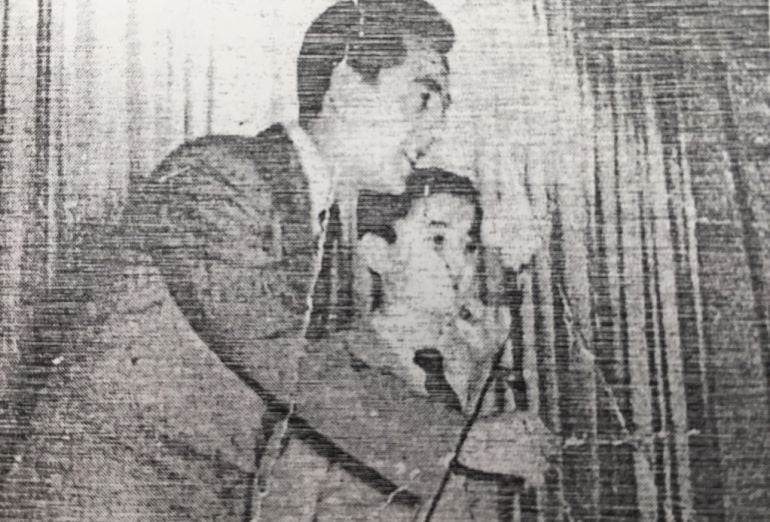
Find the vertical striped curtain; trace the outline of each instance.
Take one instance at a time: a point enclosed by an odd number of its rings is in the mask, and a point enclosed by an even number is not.
[[[662,135],[664,117],[656,100],[653,71],[635,71],[619,47],[596,48],[596,42],[584,41],[568,5],[557,2],[490,4],[485,11],[470,5],[459,19],[455,98],[460,130],[450,147],[471,130],[475,141],[470,160],[487,199],[495,197],[490,192],[516,193],[516,189],[500,190],[499,185],[518,181],[526,190],[544,245],[518,276],[523,295],[516,329],[522,372],[530,387],[528,402],[564,441],[558,472],[543,490],[522,498],[514,511],[524,516],[534,497],[546,519],[591,520],[606,517],[653,520],[690,520],[698,509],[712,508],[713,479],[699,475],[701,469],[716,469],[711,426],[705,414],[708,400],[694,224],[696,212],[682,134]],[[517,241],[515,218],[496,228],[509,231],[509,241]]]
[[[722,309],[708,292],[719,286],[722,258],[708,257],[715,245],[699,242],[712,223],[702,218],[723,202],[709,202],[702,163],[719,166],[719,139],[709,145],[702,136],[711,98],[683,96],[688,79],[681,55],[690,43],[676,40],[650,7],[564,0],[492,1],[435,0],[456,26],[458,41],[451,57],[454,105],[444,155],[447,162],[479,179],[489,223],[487,236],[527,262],[517,275],[522,300],[514,324],[518,370],[529,385],[528,403],[563,440],[563,452],[545,487],[519,498],[511,516],[527,518],[527,506],[539,505],[540,518],[579,520],[616,516],[669,521],[724,516],[724,509],[751,497],[741,493],[743,466],[761,476],[763,463],[727,458],[740,453],[716,435],[741,433],[746,419],[716,417],[742,389],[723,399],[718,364],[733,362],[717,350]],[[130,177],[146,173],[182,140],[209,133],[254,134],[271,122],[295,119],[294,63],[305,27],[331,0],[157,2],[150,0],[4,0],[0,14],[0,206],[1,414],[12,412],[21,392],[17,371],[26,354],[35,350],[35,303],[56,280],[75,223],[109,224],[119,218]],[[761,336],[730,351],[737,359],[758,362],[743,373],[757,403],[740,411],[754,414],[750,427],[767,428],[767,377],[762,373]],[[738,250],[735,279],[743,289],[756,279]],[[741,232],[737,227],[724,237],[735,243]],[[538,241],[541,246],[531,261],[529,251]]]

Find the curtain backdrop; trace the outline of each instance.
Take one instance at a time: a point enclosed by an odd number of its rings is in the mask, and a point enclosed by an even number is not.
[[[521,301],[514,323],[516,368],[532,388],[525,400],[564,441],[563,454],[543,489],[519,494],[511,516],[527,518],[529,506],[540,505],[541,518],[579,520],[626,515],[647,520],[748,519],[765,514],[768,504],[768,315],[770,184],[766,130],[770,125],[767,46],[767,6],[676,3],[668,5],[570,0],[434,0],[455,25],[458,40],[451,56],[453,101],[448,137],[432,158],[476,178],[482,191],[486,217],[485,240],[503,246],[514,263],[525,262],[515,281]],[[35,349],[35,303],[57,279],[76,223],[108,224],[119,219],[130,177],[144,175],[183,140],[210,133],[254,134],[272,122],[296,119],[294,62],[306,26],[331,0],[188,0],[179,3],[148,0],[3,0],[0,82],[0,247],[2,334],[0,396],[7,419],[24,391],[19,379],[21,361]]]

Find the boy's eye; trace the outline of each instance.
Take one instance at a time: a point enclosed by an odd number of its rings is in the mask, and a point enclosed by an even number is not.
[[[466,252],[470,254],[471,254],[476,252],[478,248],[476,244],[475,243],[471,243],[466,246]]]
[[[432,241],[434,245],[435,246],[440,247],[444,245],[445,241],[445,236],[442,234],[437,234],[432,237]]]

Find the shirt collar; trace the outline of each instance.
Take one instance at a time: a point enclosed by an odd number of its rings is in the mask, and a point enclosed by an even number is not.
[[[312,219],[314,233],[320,233],[320,224],[318,218],[319,214],[330,207],[334,200],[334,190],[331,172],[312,139],[305,130],[295,123],[286,126],[287,132],[297,151],[303,171],[308,181],[310,197]]]

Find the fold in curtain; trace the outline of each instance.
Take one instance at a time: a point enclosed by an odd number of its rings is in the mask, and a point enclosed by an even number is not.
[[[558,1],[478,2],[436,2],[456,25],[459,41],[452,55],[454,106],[445,162],[477,178],[483,194],[490,238],[516,245],[511,255],[526,263],[516,276],[521,299],[514,322],[516,369],[529,386],[526,401],[562,439],[562,452],[543,489],[517,494],[509,507],[511,519],[582,520],[608,516],[672,521],[723,515],[720,450],[711,395],[715,377],[709,373],[697,228],[698,212],[682,101],[665,90],[678,82],[654,67],[666,63],[645,55],[644,38],[623,40],[623,21],[634,13]],[[320,0],[299,10],[295,2],[267,6],[262,2],[178,2],[70,0],[8,1],[3,2],[0,89],[0,163],[2,353],[0,359],[0,396],[6,411],[24,416],[19,366],[36,349],[34,305],[67,262],[75,223],[109,224],[118,220],[131,176],[144,175],[182,140],[209,133],[254,134],[271,122],[294,117],[292,67],[306,24],[329,2]],[[601,33],[595,21],[609,19]]]
[[[656,98],[653,71],[638,72],[621,48],[593,49],[580,40],[567,4],[549,3],[492,5],[484,11],[468,8],[458,39],[459,71],[482,71],[456,84],[459,139],[470,129],[476,141],[468,170],[478,173],[486,199],[517,193],[516,182],[525,188],[544,246],[519,276],[524,295],[519,317],[523,352],[519,357],[530,386],[529,403],[564,440],[561,462],[547,489],[536,494],[541,513],[578,520],[611,517],[674,520],[693,519],[696,507],[714,510],[713,492],[719,490],[715,441],[710,419],[695,236],[695,206],[682,133],[669,128],[670,135],[663,137],[665,110],[680,111],[681,107],[661,107]],[[525,221],[513,215],[501,227],[513,243]],[[477,38],[463,40],[462,28]]]

